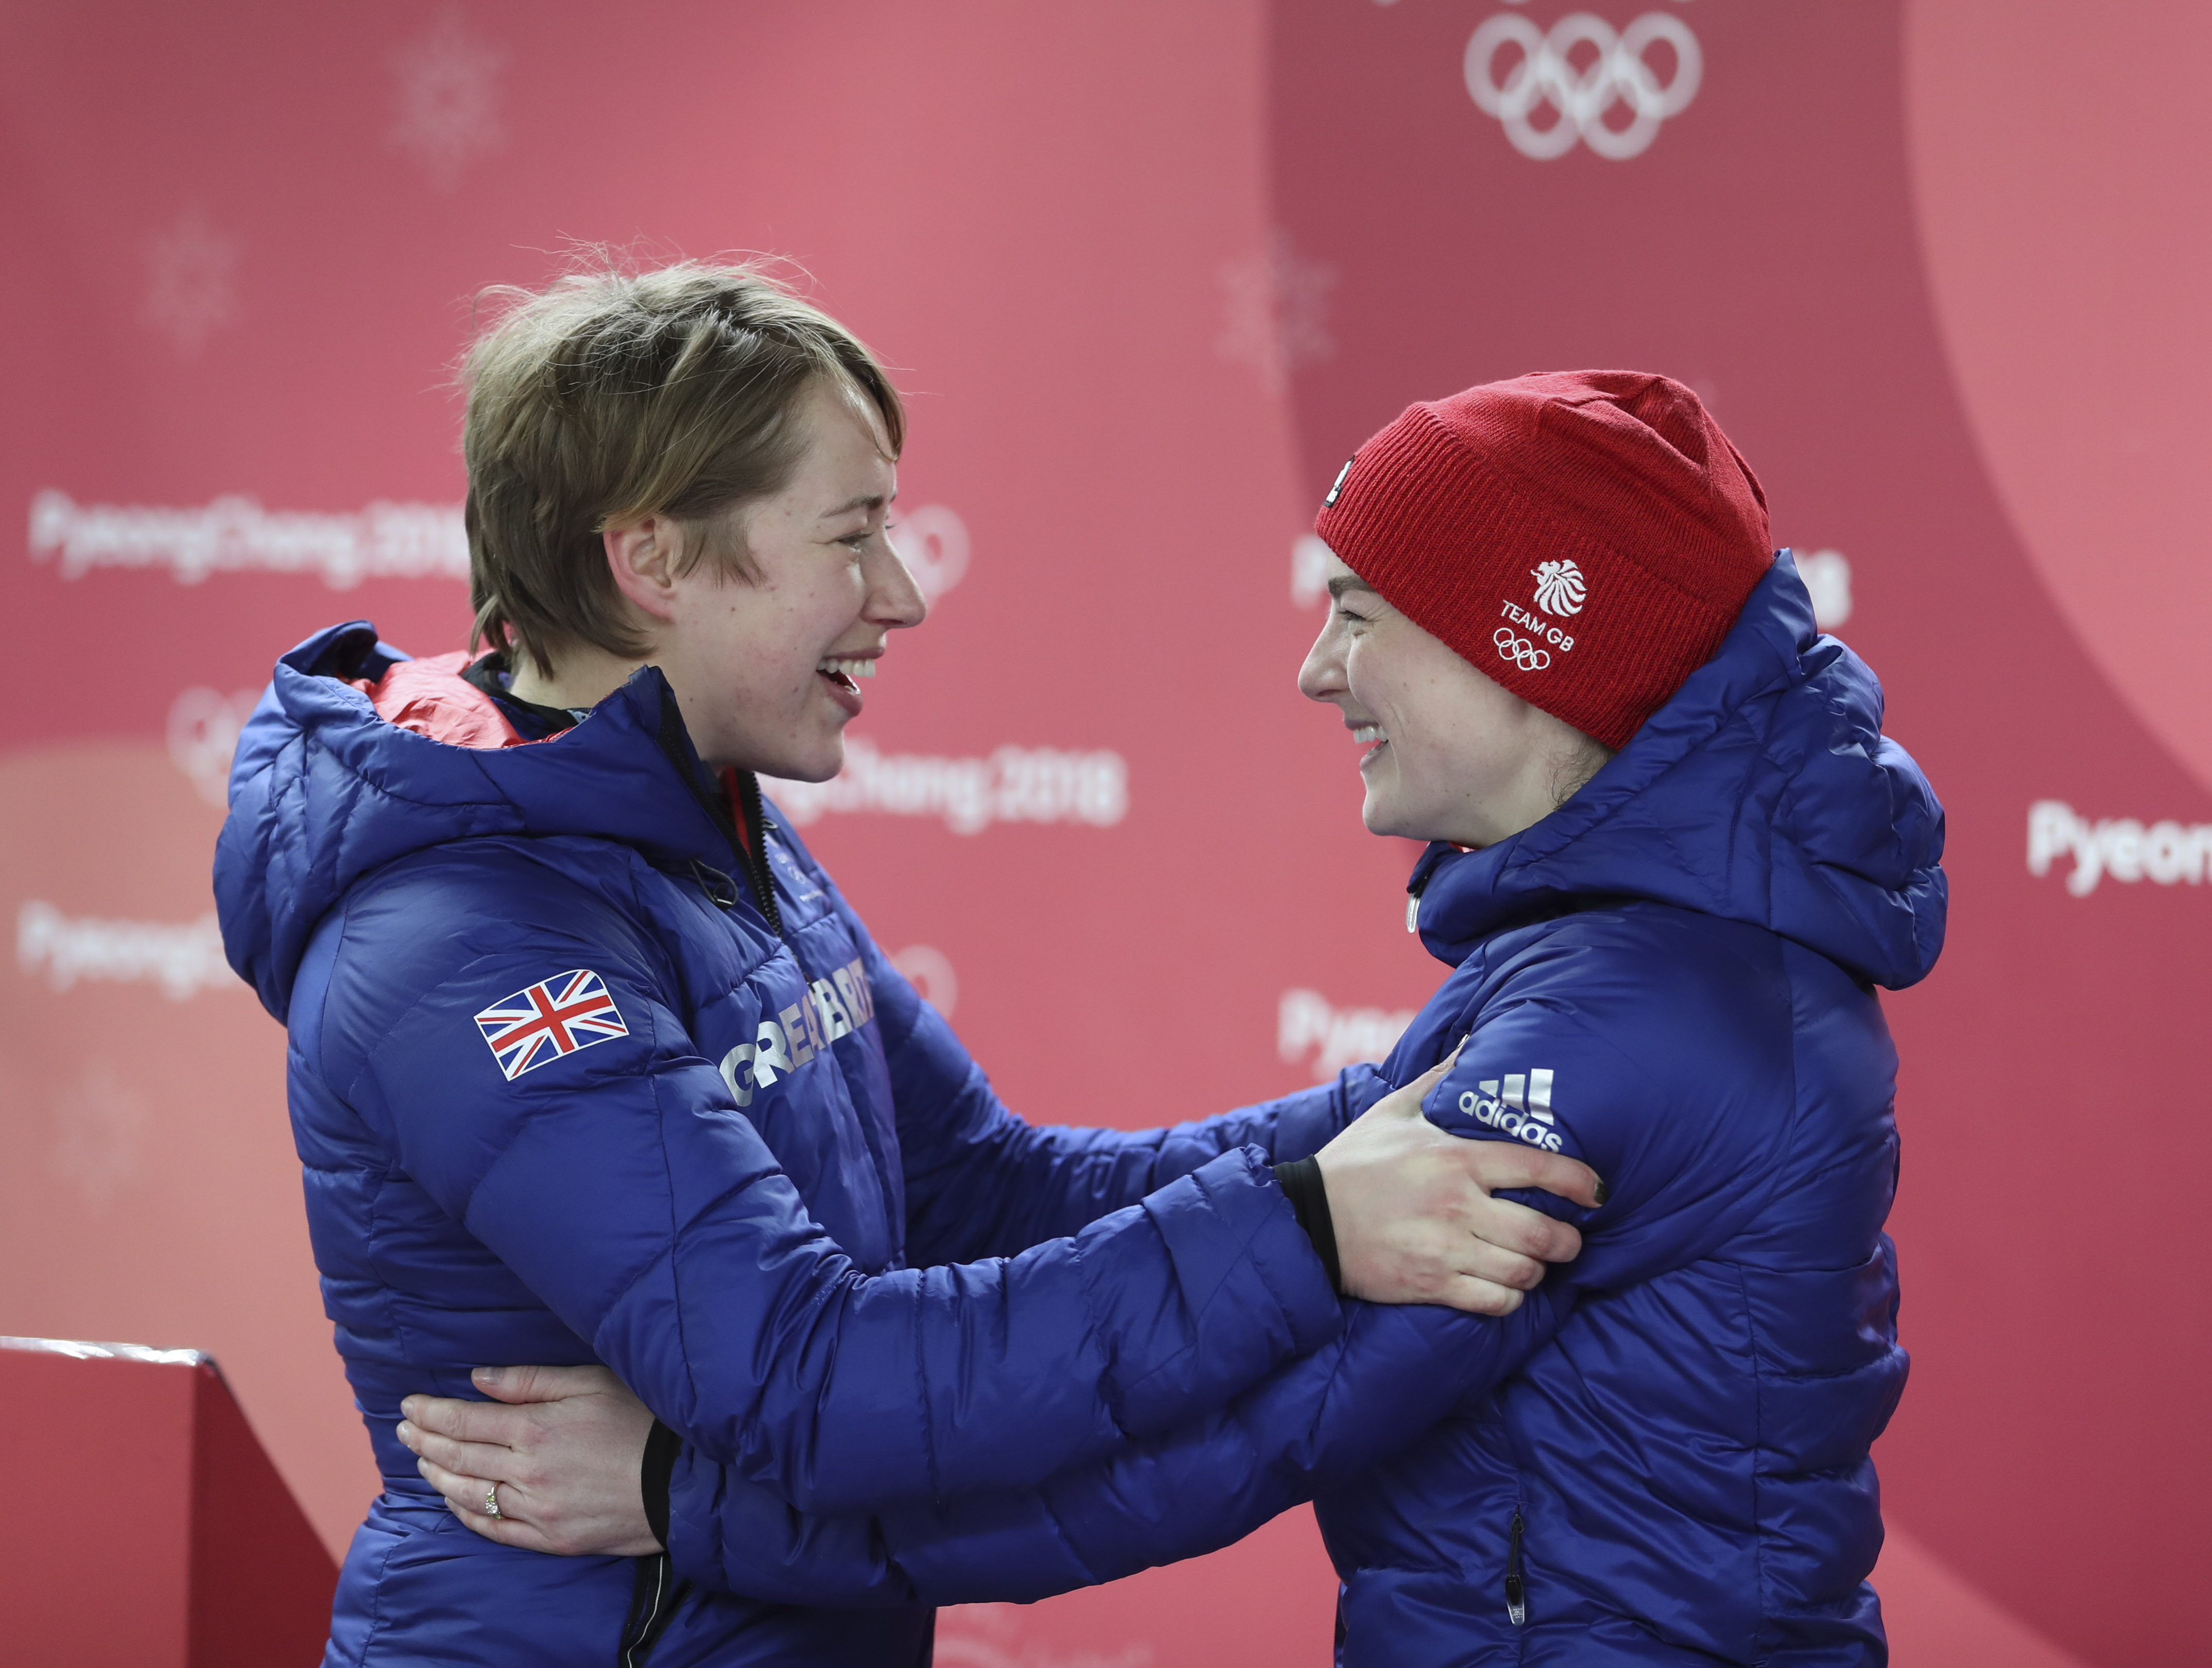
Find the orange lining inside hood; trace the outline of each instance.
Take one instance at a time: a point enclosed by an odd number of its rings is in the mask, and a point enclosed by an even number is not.
[[[351,679],[344,682],[368,695],[380,715],[394,725],[447,744],[484,749],[527,744],[496,701],[459,675],[471,661],[466,652],[458,652],[395,663],[380,680]]]

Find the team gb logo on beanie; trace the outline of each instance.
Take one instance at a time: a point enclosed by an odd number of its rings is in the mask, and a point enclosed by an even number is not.
[[[1581,571],[1572,561],[1548,561],[1531,571],[1536,581],[1535,598],[1538,608],[1550,614],[1565,616],[1580,613],[1586,589]]]
[[[1664,377],[1636,372],[1589,371],[1526,376],[1412,406],[1363,446],[1334,484],[1315,529],[1338,556],[1401,610],[1505,688],[1617,749],[1717,648],[1772,559],[1764,494],[1753,474],[1691,391]]]

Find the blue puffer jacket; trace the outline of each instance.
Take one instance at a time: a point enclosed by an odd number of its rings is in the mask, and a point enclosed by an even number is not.
[[[793,1511],[860,1513],[989,1489],[1018,1490],[1199,1417],[1340,1330],[1343,1313],[1262,1152],[1310,1152],[1357,1108],[1340,1091],[1151,1135],[1032,1129],[1008,1114],[943,1022],[889,965],[831,883],[771,816],[765,840],[775,910],[734,876],[758,872],[657,670],[643,670],[571,731],[526,746],[461,747],[386,720],[364,691],[403,660],[359,622],[323,632],[284,658],[240,746],[215,879],[229,958],[289,1031],[289,1100],[326,1307],[386,1485],[345,1561],[327,1663],[611,1665],[653,1634],[653,1663],[914,1664],[927,1660],[932,1612],[911,1595],[845,1614],[695,1592],[672,1604],[661,1560],[559,1560],[498,1547],[453,1520],[392,1434],[405,1393],[472,1394],[466,1373],[478,1363],[605,1362],[686,1439],[690,1454]],[[489,703],[451,678],[455,704]]]
[[[1213,1549],[1310,1496],[1341,1576],[1340,1661],[1349,1668],[1440,1668],[1475,1664],[1881,1664],[1887,1654],[1869,1574],[1882,1538],[1871,1446],[1898,1401],[1908,1365],[1896,1338],[1897,1275],[1884,1224],[1897,1176],[1893,1051],[1873,986],[1912,984],[1940,950],[1946,904],[1941,810],[1913,761],[1882,736],[1880,686],[1843,645],[1816,634],[1807,596],[1786,554],[1759,585],[1722,649],[1581,792],[1524,834],[1480,852],[1432,847],[1412,878],[1424,943],[1454,969],[1381,1070],[1384,1084],[1407,1082],[1467,1039],[1457,1065],[1426,1105],[1431,1119],[1471,1138],[1524,1140],[1584,1158],[1611,1186],[1597,1211],[1530,1200],[1584,1223],[1587,1247],[1502,1325],[1427,1309],[1355,1308],[1342,1334],[1218,1413],[1028,1489],[844,1519],[793,1513],[701,1455],[678,1464],[671,1542],[678,1568],[697,1580],[823,1603],[1033,1597]],[[1382,1086],[1352,1076],[1342,1095],[1370,1100]]]

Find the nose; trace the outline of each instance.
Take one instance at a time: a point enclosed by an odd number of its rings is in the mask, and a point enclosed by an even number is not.
[[[1336,629],[1334,609],[1300,667],[1297,681],[1299,692],[1311,701],[1334,701],[1348,693],[1340,634]]]
[[[871,543],[866,565],[870,586],[863,614],[872,623],[886,628],[910,628],[922,623],[928,611],[927,601],[914,576],[888,538],[879,537]]]

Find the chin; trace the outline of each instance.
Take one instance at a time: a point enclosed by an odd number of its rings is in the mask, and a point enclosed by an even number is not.
[[[1362,822],[1367,832],[1380,836],[1397,834],[1401,832],[1386,796],[1370,789],[1363,803]]]
[[[780,780],[811,783],[825,782],[837,774],[846,761],[843,738],[842,731],[810,741],[787,741],[781,745],[733,744],[723,758],[708,761],[713,766],[728,765]]]
[[[841,746],[830,758],[811,752],[801,758],[756,767],[759,773],[785,780],[817,784],[825,782],[836,776],[843,767],[843,753]]]
[[[1437,840],[1455,840],[1454,834],[1440,831],[1437,825],[1445,820],[1394,803],[1390,796],[1370,789],[1363,807],[1362,820],[1365,829],[1371,834],[1409,839],[1426,843]]]
[[[845,745],[842,726],[825,739],[801,749],[799,756],[793,761],[789,768],[769,772],[788,779],[814,783],[825,782],[837,775],[845,764]]]

